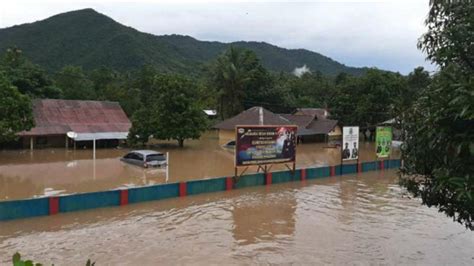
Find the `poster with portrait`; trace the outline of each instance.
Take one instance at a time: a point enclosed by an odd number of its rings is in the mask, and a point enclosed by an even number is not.
[[[296,155],[296,142],[297,126],[236,126],[236,134],[235,165],[237,166],[258,165],[265,164],[294,162]]]
[[[377,158],[387,158],[389,157],[391,153],[392,137],[392,128],[390,127],[377,127],[376,130],[376,154]]]
[[[343,161],[356,160],[358,159],[359,155],[359,129],[358,125],[353,127],[343,127],[343,128],[342,151],[341,152]]]

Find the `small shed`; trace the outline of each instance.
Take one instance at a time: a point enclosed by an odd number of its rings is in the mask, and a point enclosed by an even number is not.
[[[75,146],[77,141],[83,142],[83,145],[91,145],[92,140],[102,140],[102,144],[118,145],[119,140],[126,139],[131,125],[130,121],[118,102],[100,101],[68,100],[50,99],[37,99],[33,101],[33,114],[35,123],[35,127],[28,131],[23,131],[17,134],[22,138],[23,147],[28,146],[32,149],[35,147],[64,147],[68,148],[71,144]],[[68,132],[73,132],[74,140],[67,136]]]

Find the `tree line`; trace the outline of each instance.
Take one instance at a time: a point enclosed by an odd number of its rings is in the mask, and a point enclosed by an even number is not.
[[[282,72],[277,73],[266,70],[254,52],[246,49],[230,47],[229,49],[205,66],[205,75],[198,78],[171,73],[160,72],[151,65],[146,65],[134,72],[121,72],[105,67],[86,72],[79,66],[66,66],[56,73],[49,73],[26,58],[19,49],[11,48],[4,52],[0,60],[0,69],[3,93],[14,95],[12,91],[19,95],[10,104],[18,103],[18,114],[22,119],[4,117],[1,128],[4,141],[14,139],[14,133],[32,126],[31,112],[25,112],[25,99],[44,98],[61,99],[118,101],[132,121],[133,126],[130,136],[130,143],[145,143],[150,136],[160,139],[176,139],[181,146],[186,138],[197,138],[209,125],[202,109],[216,109],[220,119],[225,119],[253,106],[261,106],[277,113],[287,113],[302,107],[328,108],[333,118],[347,125],[358,125],[368,128],[388,119],[399,116],[415,99],[419,91],[431,82],[430,74],[422,68],[417,68],[407,76],[377,69],[368,69],[363,76],[353,76],[342,72],[336,76],[325,76],[318,72],[308,72],[300,76]]]

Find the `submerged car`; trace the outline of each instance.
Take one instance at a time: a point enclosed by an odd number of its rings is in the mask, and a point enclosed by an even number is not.
[[[128,163],[146,168],[153,167],[161,167],[166,166],[167,162],[166,156],[162,153],[157,151],[149,150],[134,150],[136,151],[131,151],[121,158],[121,161]]]

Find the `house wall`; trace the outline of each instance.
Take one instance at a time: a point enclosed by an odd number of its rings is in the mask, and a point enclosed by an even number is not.
[[[51,136],[33,136],[33,149],[40,148],[61,147],[65,147],[66,135],[55,135]],[[30,137],[22,137],[22,147],[26,149],[30,149]]]
[[[342,132],[341,127],[337,125],[332,131],[328,133],[328,137],[331,139],[341,138],[340,137],[342,136]]]
[[[220,129],[219,132],[219,144],[222,145],[223,145],[232,140],[235,140],[235,135],[236,137],[235,130],[228,130]]]

